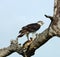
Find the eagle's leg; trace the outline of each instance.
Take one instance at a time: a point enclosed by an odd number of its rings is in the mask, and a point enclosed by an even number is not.
[[[33,32],[32,35],[33,38],[35,38],[35,32]]]
[[[26,34],[28,41],[29,39],[29,33]]]

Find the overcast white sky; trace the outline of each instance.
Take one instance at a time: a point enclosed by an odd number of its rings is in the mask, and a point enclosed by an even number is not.
[[[16,35],[17,36],[19,31],[21,28],[22,27],[30,23],[33,23],[38,21],[39,20],[43,20],[44,22],[44,24],[38,32],[37,30],[37,33],[41,33],[43,31],[47,28],[48,28],[49,24],[50,24],[50,20],[44,17],[45,14],[53,16],[53,10],[54,4],[54,0],[0,0],[0,48],[6,47],[9,46],[10,42],[10,40],[15,39],[16,39]],[[34,56],[31,57],[60,57],[60,50],[59,52],[60,46],[60,39],[57,37],[53,37],[55,38],[50,39],[48,42],[38,49],[36,51]],[[22,57],[22,56],[16,53],[14,53],[9,56],[6,57]],[[27,40],[25,35],[24,38],[23,36],[20,40],[19,38],[19,43],[23,43]]]

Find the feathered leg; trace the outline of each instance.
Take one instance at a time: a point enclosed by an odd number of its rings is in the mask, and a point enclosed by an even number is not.
[[[29,33],[26,34],[28,41],[29,39]]]
[[[32,35],[33,38],[35,38],[35,33],[37,32],[33,32]]]

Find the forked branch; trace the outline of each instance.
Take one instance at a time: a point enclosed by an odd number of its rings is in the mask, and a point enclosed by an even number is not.
[[[35,54],[36,49],[37,49],[42,46],[42,45],[45,44],[48,40],[51,39],[53,36],[59,36],[60,37],[60,0],[54,0],[54,14],[52,18],[51,16],[47,16],[46,14],[45,17],[50,18],[50,19],[52,21],[48,28],[44,31],[42,33],[36,34],[36,38],[35,39],[32,39],[33,37],[31,39],[29,41],[26,41],[23,45],[21,45],[18,43],[18,40],[12,40],[10,46],[6,47],[6,48],[0,49],[0,57],[5,57],[8,56],[14,52],[16,52],[23,56],[23,57],[30,57]],[[32,39],[32,40],[31,39]]]

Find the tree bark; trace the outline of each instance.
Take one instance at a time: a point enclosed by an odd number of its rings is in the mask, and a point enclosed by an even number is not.
[[[60,0],[54,0],[54,13],[52,17],[50,16],[45,15],[45,17],[49,18],[51,20],[51,24],[49,26],[46,30],[39,34],[36,34],[36,38],[34,39],[32,39],[33,37],[31,39],[33,40],[26,41],[23,45],[22,47],[19,43],[18,45],[18,40],[16,39],[17,40],[12,40],[10,46],[2,49],[0,49],[0,57],[4,57],[8,56],[14,52],[16,52],[24,57],[30,57],[35,54],[36,49],[40,48],[43,44],[44,44],[50,39],[54,36],[56,36],[60,37]]]

